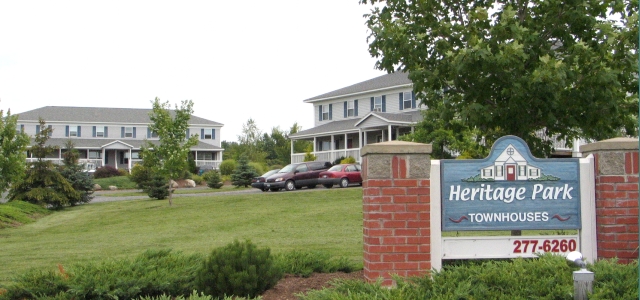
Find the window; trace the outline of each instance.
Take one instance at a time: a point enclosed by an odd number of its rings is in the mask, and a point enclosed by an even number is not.
[[[158,138],[158,133],[155,131],[151,130],[149,134],[150,136],[150,138]]]
[[[503,175],[503,166],[497,166],[495,167],[496,171],[496,177],[502,177]]]
[[[306,164],[303,164],[299,165],[296,169],[297,172],[304,172],[308,171],[308,168]]]
[[[526,167],[527,166],[522,165],[518,166],[518,176],[526,176]]]
[[[326,151],[331,150],[331,142],[329,141],[322,141],[320,146],[320,151]]]
[[[124,137],[133,137],[133,127],[125,127],[125,132]]]
[[[350,117],[355,116],[355,108],[354,101],[348,101],[347,104],[347,116]]]
[[[200,160],[213,160],[213,153],[211,152],[198,152],[197,155],[197,159]]]
[[[350,172],[355,172],[357,171],[355,167],[356,166],[350,165],[346,167],[345,171]]]
[[[89,151],[89,159],[101,159],[101,153],[102,155],[101,151]]]
[[[320,106],[322,110],[322,120],[329,120],[329,106],[327,105],[323,105],[321,106]]]
[[[485,168],[487,169],[483,169],[482,172],[483,172],[482,177],[493,177],[493,170],[490,168]]]
[[[532,177],[538,177],[539,175],[539,170],[537,169],[529,169],[529,176]]]
[[[404,109],[408,109],[412,108],[413,97],[411,92],[404,92],[403,95],[403,103]]]
[[[382,97],[374,97],[374,105],[373,110],[378,112],[382,112]]]
[[[204,129],[204,133],[203,138],[206,139],[213,139],[213,129]]]
[[[140,159],[139,152],[132,152],[131,155],[132,159]]]
[[[376,135],[376,142],[378,143],[383,142],[383,137],[382,135],[378,135],[377,137]]]
[[[69,126],[69,137],[77,137],[79,136],[78,131],[78,126],[76,125],[72,125],[74,126]]]
[[[105,137],[105,129],[104,131],[105,127],[103,126],[96,126],[96,137]]]

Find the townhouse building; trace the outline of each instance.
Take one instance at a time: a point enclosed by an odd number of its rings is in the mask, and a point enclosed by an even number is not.
[[[52,130],[50,137],[47,144],[58,147],[58,151],[46,158],[60,164],[65,150],[65,144],[70,139],[80,154],[80,161],[89,169],[105,166],[112,166],[116,168],[130,170],[133,165],[141,161],[139,154],[141,148],[147,140],[153,143],[158,143],[158,135],[149,129],[151,109],[79,107],[46,106],[18,114],[18,128],[32,137],[41,131],[39,121],[41,117]],[[221,146],[221,129],[224,124],[191,115],[186,136],[198,134],[199,138],[198,144],[190,149],[197,166],[209,165],[217,169],[222,159],[223,150]],[[26,156],[28,161],[36,160],[29,151]]]

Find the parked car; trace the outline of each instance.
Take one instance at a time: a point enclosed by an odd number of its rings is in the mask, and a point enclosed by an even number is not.
[[[326,171],[320,173],[319,176],[318,183],[322,185],[327,188],[331,188],[337,184],[343,188],[347,187],[351,184],[362,184],[361,169],[360,164],[339,164],[332,167]]]
[[[327,161],[315,161],[311,162],[308,162],[289,164],[276,173],[268,177],[264,186],[272,191],[277,191],[283,188],[289,191],[302,188],[304,186],[311,188],[315,188],[317,185],[320,172],[328,170],[331,166],[331,163]]]
[[[269,189],[264,186],[265,182],[266,182],[266,178],[278,172],[281,169],[275,169],[267,172],[258,177],[254,177],[252,180],[251,186],[255,188],[257,188],[263,191],[268,191]]]

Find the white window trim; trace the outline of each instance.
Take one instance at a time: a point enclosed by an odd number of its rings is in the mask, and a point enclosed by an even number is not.
[[[124,136],[125,138],[129,137],[133,137],[133,127],[125,127],[125,132]]]
[[[403,92],[403,109],[411,109],[412,107],[412,100],[413,102],[412,93],[410,92]]]
[[[322,120],[329,120],[329,105],[321,105],[322,113]]]
[[[214,129],[210,128],[212,129],[204,129],[204,134],[203,139],[213,139],[213,131]]]
[[[96,126],[96,137],[104,137],[105,126]]]
[[[347,117],[351,117],[355,116],[355,107],[354,102],[356,101],[348,101],[347,104]]]
[[[68,137],[77,137],[78,135],[78,130],[79,126],[77,125],[69,125],[69,132]]]
[[[380,96],[376,97],[374,97],[374,108],[373,110],[378,112],[382,112],[382,97]]]

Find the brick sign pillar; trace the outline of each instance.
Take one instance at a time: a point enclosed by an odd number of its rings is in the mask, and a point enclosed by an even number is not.
[[[620,262],[627,263],[638,258],[638,139],[622,138],[616,138],[581,146],[583,157],[593,153],[595,160],[595,182],[596,216],[597,250],[598,258],[618,258]]]
[[[364,277],[371,282],[383,278],[383,285],[393,285],[392,275],[396,274],[404,277],[425,275],[431,268],[430,229],[430,193],[431,145],[397,141],[367,145],[362,148],[363,190]]]

